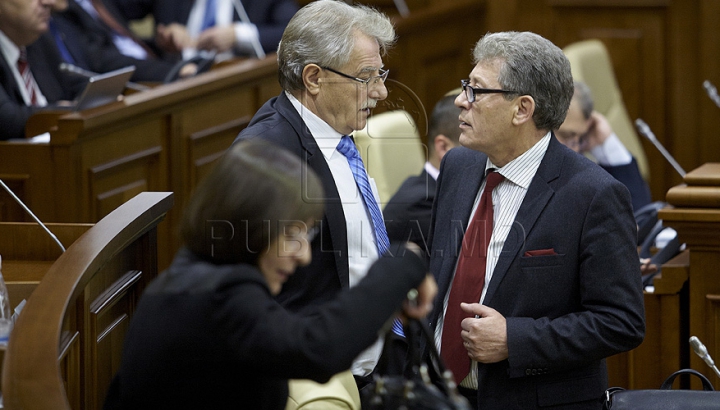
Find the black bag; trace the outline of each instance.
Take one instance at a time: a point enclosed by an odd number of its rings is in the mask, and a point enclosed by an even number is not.
[[[616,387],[611,388],[606,391],[604,407],[605,410],[691,410],[720,409],[720,391],[715,391],[709,380],[703,374],[691,369],[683,369],[674,373],[663,382],[659,390],[627,390]],[[683,374],[688,374],[700,377],[704,390],[676,390],[672,389],[673,382],[677,376]]]
[[[458,393],[451,372],[444,368],[427,325],[417,320],[410,320],[405,329],[405,334],[408,339],[408,356],[413,368],[412,376],[382,374],[382,369],[377,368],[372,383],[361,390],[362,410],[395,410],[399,409],[414,410],[471,410],[468,401]],[[423,362],[422,353],[418,351],[421,344],[415,343],[411,339],[419,334],[424,338],[430,353],[425,362]],[[389,353],[389,341],[387,335],[384,354]]]

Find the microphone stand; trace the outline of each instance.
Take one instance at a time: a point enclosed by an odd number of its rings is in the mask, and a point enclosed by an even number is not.
[[[710,81],[706,80],[703,82],[703,86],[710,99],[720,108],[720,96],[719,96],[716,88]]]
[[[680,175],[683,179],[687,173],[684,170],[657,139],[653,132],[651,131],[649,126],[641,119],[636,119],[635,124],[639,132],[649,140],[661,153]]]
[[[45,230],[61,249],[64,254],[65,249],[61,242],[58,239],[46,226],[15,194],[0,178],[0,184],[7,192],[27,213],[40,225],[43,230]]]
[[[242,0],[232,0],[232,3],[239,17],[242,22],[247,24],[251,24],[250,20],[241,1]],[[252,45],[255,52],[257,58],[264,58],[266,55],[261,45],[258,37],[253,37],[252,41]]]

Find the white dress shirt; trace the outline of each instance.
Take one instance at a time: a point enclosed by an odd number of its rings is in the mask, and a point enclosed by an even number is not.
[[[228,26],[232,24],[235,30],[235,44],[233,49],[243,53],[254,55],[253,43],[259,41],[259,33],[255,24],[242,22],[233,22],[235,11],[233,3],[234,0],[217,0],[215,26]],[[191,38],[197,39],[201,31],[204,18],[207,0],[196,0],[187,21],[186,27]],[[183,50],[183,59],[193,58],[201,52],[193,48]],[[230,51],[225,53],[221,53],[216,56],[216,60],[225,60],[233,57],[234,53]]]
[[[309,129],[322,153],[330,169],[340,197],[346,222],[349,266],[349,284],[352,288],[366,275],[369,268],[378,258],[378,254],[371,217],[358,188],[346,157],[336,149],[342,136],[329,125],[305,107],[290,93],[285,93]],[[360,354],[355,360],[351,368],[352,373],[356,375],[367,375],[373,370],[382,351],[382,340],[380,337],[377,342]],[[376,202],[379,197],[374,179],[368,177]]]

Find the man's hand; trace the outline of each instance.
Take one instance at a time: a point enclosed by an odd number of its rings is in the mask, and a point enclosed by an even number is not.
[[[431,274],[427,274],[424,280],[417,288],[417,297],[413,300],[406,300],[403,304],[403,312],[406,317],[417,319],[421,319],[428,315],[432,309],[434,299],[437,293],[437,286],[433,276]]]
[[[602,145],[605,141],[612,133],[612,129],[609,123],[605,117],[597,111],[593,111],[590,118],[590,126],[588,130],[581,138],[581,152],[586,152],[597,146]]]
[[[230,26],[216,27],[212,27],[207,29],[200,34],[197,40],[197,49],[202,50],[213,50],[221,53],[230,50],[235,43],[236,39],[234,27],[231,24]]]
[[[182,52],[183,49],[195,47],[195,43],[190,36],[185,26],[173,22],[172,24],[168,25],[159,24],[156,30],[156,43],[160,48],[169,52],[176,53]]]
[[[476,303],[471,304],[461,303],[461,308],[466,312],[479,317],[475,318],[466,318],[461,323],[462,330],[461,335],[465,347],[470,358],[481,363],[494,363],[499,362],[508,358],[506,320],[500,313],[489,307]]]

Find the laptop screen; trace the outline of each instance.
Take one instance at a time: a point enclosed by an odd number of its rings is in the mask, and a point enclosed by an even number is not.
[[[73,110],[78,111],[93,108],[113,102],[121,95],[135,70],[135,66],[129,66],[120,69],[90,77],[85,88],[74,104]]]

